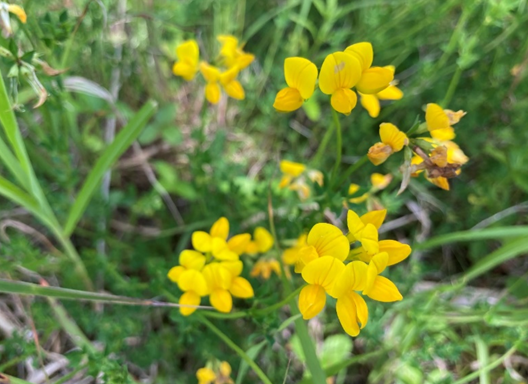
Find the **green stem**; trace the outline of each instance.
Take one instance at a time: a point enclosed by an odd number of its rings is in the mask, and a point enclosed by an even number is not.
[[[319,168],[319,166],[321,162],[324,155],[324,153],[333,135],[334,131],[334,125],[331,125],[326,131],[326,132],[318,148],[318,149],[311,162],[314,168]]]
[[[315,348],[303,318],[299,316],[294,322],[296,333],[299,338],[304,354],[307,366],[314,380],[315,384],[326,384],[326,376],[318,359]],[[281,255],[281,252],[275,227],[273,217],[273,212],[271,202],[271,193],[268,198],[268,209],[270,230],[274,239],[274,246],[277,252]],[[291,282],[286,276],[283,262],[280,263],[281,271],[281,277],[283,284],[284,293],[288,298],[291,294],[293,289]],[[293,317],[301,313],[294,298],[289,299],[290,312]]]
[[[455,73],[452,78],[445,96],[441,104],[445,109],[449,104],[459,83],[462,72],[462,68],[458,65]]]
[[[338,189],[346,182],[349,177],[365,164],[368,160],[368,159],[367,155],[365,155],[362,157],[348,168],[345,172],[341,177],[335,186]]]
[[[255,362],[253,359],[252,359],[236,344],[225,334],[208,320],[202,316],[198,315],[197,318],[207,327],[214,333],[244,360],[253,370],[264,384],[272,384],[272,382]]]
[[[342,153],[342,132],[341,125],[339,121],[339,117],[337,113],[334,109],[332,109],[333,115],[334,124],[336,128],[337,140],[336,156],[336,160],[333,171],[332,180],[334,180],[337,178],[339,167],[341,163]]]

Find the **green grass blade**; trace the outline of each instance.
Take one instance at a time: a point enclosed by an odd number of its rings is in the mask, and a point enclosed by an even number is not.
[[[467,271],[462,280],[466,283],[471,280],[483,274],[497,266],[511,259],[528,252],[528,242],[525,236],[523,236],[501,247],[484,258],[475,264]]]
[[[437,236],[422,243],[416,244],[412,248],[416,250],[424,250],[442,245],[456,242],[486,240],[497,239],[514,238],[522,236],[528,236],[528,226],[512,226],[510,227],[493,228],[477,230],[462,231],[444,235]]]
[[[24,282],[4,279],[0,279],[0,292],[12,294],[24,295],[41,296],[49,298],[53,298],[71,300],[75,300],[92,301],[111,304],[146,306],[165,307],[181,307],[178,304],[139,299],[130,297],[120,296],[95,292],[76,290],[58,287],[46,286]],[[197,308],[205,309],[209,309],[212,307],[202,306],[197,306]]]
[[[106,149],[90,172],[77,197],[69,213],[64,229],[65,235],[68,236],[72,233],[85,210],[90,200],[97,189],[105,173],[137,138],[146,124],[157,108],[157,103],[153,101],[148,101],[120,132],[112,143]]]
[[[25,175],[20,164],[7,145],[1,137],[0,139],[0,158],[2,162],[7,168],[10,172],[18,181],[24,188],[28,188],[29,186],[28,180]]]

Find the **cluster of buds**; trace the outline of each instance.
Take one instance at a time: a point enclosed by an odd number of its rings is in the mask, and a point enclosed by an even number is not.
[[[176,50],[177,60],[173,67],[173,73],[188,81],[192,81],[199,70],[206,82],[205,93],[206,99],[213,104],[217,104],[221,97],[222,89],[231,97],[238,100],[245,99],[245,93],[243,87],[237,79],[238,74],[252,63],[254,59],[254,55],[244,52],[236,37],[229,35],[219,35],[217,38],[221,45],[219,55],[218,66],[212,65],[204,61],[200,62],[200,54],[198,44],[195,40],[188,40],[177,46]]]
[[[285,112],[293,111],[301,107],[305,101],[311,97],[314,91],[317,79],[320,91],[331,96],[330,101],[332,108],[340,113],[347,115],[354,109],[357,103],[357,95],[351,88],[356,89],[360,96],[366,98],[362,103],[372,116],[379,114],[379,99],[391,99],[395,100],[400,98],[404,95],[399,90],[392,88],[385,94],[380,93],[394,85],[394,67],[389,66],[385,67],[372,66],[374,55],[372,43],[362,42],[347,47],[344,51],[331,53],[325,59],[318,74],[317,66],[306,58],[298,57],[287,58],[284,63],[284,71],[287,87],[279,91],[275,99],[274,106],[278,111]],[[378,102],[377,111],[374,103]]]
[[[229,238],[229,222],[225,217],[221,217],[212,226],[209,232],[195,231],[192,236],[192,243],[194,250],[183,250],[179,256],[179,264],[168,271],[168,278],[177,284],[183,293],[179,300],[181,314],[187,316],[193,313],[200,304],[202,297],[209,296],[209,300],[212,306],[219,311],[226,313],[231,311],[233,304],[233,297],[246,299],[254,296],[253,288],[248,280],[240,276],[244,266],[239,257],[244,254],[266,253],[273,245],[273,237],[264,227],[257,227],[253,237],[247,233],[235,235]]]
[[[283,256],[286,263],[295,264],[295,272],[300,273],[307,284],[301,291],[299,298],[299,307],[304,319],[311,319],[322,311],[326,303],[326,294],[337,299],[336,308],[338,318],[345,332],[352,336],[357,336],[361,329],[365,327],[368,321],[368,308],[363,296],[382,302],[392,302],[401,300],[402,296],[395,284],[381,274],[387,267],[400,262],[410,256],[411,248],[407,245],[394,240],[379,240],[378,230],[386,216],[386,210],[372,211],[360,217],[350,209],[347,215],[347,224],[349,232],[346,236],[338,227],[323,222],[313,226],[306,237],[302,237],[295,246],[285,251]],[[359,244],[351,250],[351,244]]]
[[[282,177],[278,188],[287,188],[297,192],[301,200],[303,201],[309,198],[311,194],[311,190],[308,184],[308,180],[312,183],[316,183],[321,187],[323,184],[323,174],[317,170],[308,168],[305,164],[285,160],[280,161],[280,169],[282,173]]]
[[[225,361],[219,363],[217,362],[208,364],[206,367],[201,368],[197,370],[196,375],[198,380],[198,384],[233,384],[233,381],[230,376],[231,374],[231,366]]]
[[[469,159],[453,140],[456,136],[452,125],[457,124],[466,113],[462,111],[443,110],[438,104],[431,103],[426,106],[425,123],[416,123],[405,133],[401,131],[394,125],[390,123],[381,123],[380,128],[380,134],[381,142],[374,144],[369,150],[367,156],[374,165],[379,165],[386,161],[389,156],[404,149],[405,155],[405,161],[402,167],[402,172],[404,176],[400,193],[405,189],[408,184],[410,177],[415,177],[424,171],[427,180],[445,190],[449,190],[449,184],[448,179],[456,177],[460,174],[462,165],[466,163]],[[430,137],[421,137],[424,132],[430,132]]]

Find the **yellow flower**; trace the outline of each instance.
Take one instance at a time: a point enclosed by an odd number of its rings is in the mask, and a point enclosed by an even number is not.
[[[307,243],[307,234],[301,234],[296,241],[293,246],[284,250],[282,257],[284,263],[288,265],[294,265],[297,261],[299,257],[299,252]]]
[[[437,104],[429,103],[426,108],[426,121],[427,127],[433,137],[439,140],[452,140],[455,136],[452,126],[460,121],[460,119],[467,113],[461,110],[456,112],[449,110],[445,110]]]
[[[366,94],[376,94],[389,86],[394,77],[394,67],[372,67],[374,53],[371,43],[365,42],[350,45],[344,52],[357,58],[361,64],[361,77],[356,86],[359,93]]]
[[[349,234],[347,236],[348,239],[353,242],[362,240],[364,230],[369,224],[373,226],[376,231],[380,228],[386,216],[387,210],[383,209],[384,210],[377,210],[371,211],[365,214],[360,217],[352,210],[348,210],[347,215],[347,226],[349,230]],[[369,231],[373,231],[370,228]],[[374,234],[369,234],[372,236]]]
[[[240,83],[236,80],[239,70],[236,66],[231,68],[226,71],[222,72],[217,68],[203,61],[200,65],[199,69],[207,83],[205,89],[206,98],[210,103],[215,104],[219,102],[221,95],[221,85],[229,96],[236,99],[241,100],[245,97],[244,91]]]
[[[271,272],[275,272],[277,276],[281,276],[281,271],[279,262],[274,259],[259,259],[255,264],[249,276],[255,277],[260,276],[267,281],[271,276]]]
[[[336,306],[336,311],[340,322],[345,332],[351,336],[357,336],[361,330],[365,327],[368,321],[368,308],[364,299],[359,294],[353,291],[361,291],[366,287],[367,265],[360,261],[353,261],[347,265],[342,272],[337,278],[334,285],[333,290],[331,295],[337,299]]]
[[[198,384],[209,384],[213,383],[216,378],[216,374],[214,372],[211,368],[203,367],[205,368],[201,368],[196,372],[196,376],[198,380]]]
[[[375,255],[369,263],[367,270],[365,286],[363,290],[362,294],[367,296],[374,300],[382,302],[392,302],[402,300],[402,295],[392,281],[385,277],[379,276],[385,269],[387,267],[389,258],[387,253],[383,252]]]
[[[390,123],[382,123],[379,130],[381,141],[370,148],[367,155],[370,161],[375,165],[380,165],[393,153],[401,151],[404,146],[408,144],[408,137],[394,125]]]
[[[179,265],[174,267],[169,270],[168,274],[168,278],[177,284],[178,280],[182,273],[189,269],[194,269],[200,272],[205,264],[206,260],[205,256],[199,252],[191,250],[185,250],[180,253],[179,260]]]
[[[195,231],[192,235],[192,244],[195,250],[205,253],[211,252],[216,259],[221,260],[238,260],[239,256],[244,252],[251,238],[249,234],[241,234],[234,236],[228,241],[227,240],[229,233],[229,221],[224,217],[222,217],[214,223],[209,233],[202,231]]]
[[[223,59],[224,65],[229,68],[236,67],[240,70],[244,69],[252,63],[254,59],[254,55],[247,53],[243,51],[242,46],[240,46],[237,38],[231,35],[220,35],[216,38],[222,45],[220,51],[220,55]]]
[[[379,173],[373,173],[371,176],[371,182],[374,190],[380,190],[384,189],[389,185],[393,178],[391,174],[388,174],[384,175]]]
[[[359,91],[361,105],[365,108],[371,117],[374,118],[378,117],[380,112],[380,100],[400,100],[404,95],[402,91],[397,87],[397,81],[392,81],[388,87],[381,91],[375,94],[364,94]],[[385,66],[385,68],[389,70],[394,74],[394,66]]]
[[[395,240],[382,240],[378,242],[378,253],[386,253],[388,256],[388,262],[387,266],[391,266],[396,264],[406,259],[411,253],[411,248],[409,245],[399,242]],[[355,260],[360,260],[367,263],[371,261],[374,256],[370,255],[361,247],[351,251],[352,259]]]
[[[302,272],[305,266],[316,259],[326,256],[330,256],[336,258],[341,261],[345,260],[348,255],[350,248],[349,240],[343,234],[339,228],[333,225],[325,223],[320,223],[315,225],[314,225],[308,234],[305,246],[300,249],[298,257],[295,263],[295,272],[299,273]]]
[[[318,71],[316,66],[310,61],[304,58],[298,57],[292,57],[285,59],[284,68],[285,79],[288,86],[279,91],[275,99],[273,106],[276,110],[283,112],[290,112],[296,110],[301,107],[305,100],[309,99],[313,94]]]
[[[345,267],[342,261],[332,256],[323,256],[312,261],[303,269],[302,274],[303,279],[309,284],[301,290],[299,297],[299,309],[302,314],[304,319],[310,319],[314,317],[324,308],[326,301],[326,294],[332,291],[336,278],[341,274]]]
[[[199,48],[197,42],[194,40],[188,40],[177,46],[176,53],[178,60],[173,67],[173,72],[176,76],[180,76],[186,80],[189,81],[193,79],[198,70],[199,54]]]
[[[232,296],[243,298],[249,298],[254,296],[253,290],[249,282],[244,278],[237,275],[242,271],[241,263],[226,262],[218,263],[214,262],[205,266],[202,271],[205,280],[210,294],[209,300],[214,308],[221,312],[227,313],[231,311],[232,307]]]
[[[285,160],[280,161],[280,168],[283,175],[279,184],[280,189],[288,187],[289,189],[297,192],[301,200],[305,200],[311,195],[311,191],[306,182],[304,175],[314,183],[318,183],[321,187],[323,184],[323,175],[319,170],[309,169],[303,164]]]
[[[274,240],[271,234],[266,228],[262,227],[257,227],[254,232],[253,236],[254,240],[250,241],[246,246],[245,253],[252,255],[259,253],[265,253],[269,251],[274,244]]]
[[[335,111],[348,115],[357,104],[357,94],[350,89],[357,85],[361,78],[362,74],[362,65],[356,56],[343,52],[335,52],[327,56],[323,62],[319,76],[319,87],[324,94],[331,95],[331,105]]]

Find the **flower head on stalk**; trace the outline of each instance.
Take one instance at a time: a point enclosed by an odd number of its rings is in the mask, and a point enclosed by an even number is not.
[[[273,107],[280,112],[290,112],[299,109],[305,101],[311,97],[314,91],[318,71],[316,66],[310,60],[300,57],[290,57],[285,60],[284,65],[284,73],[286,82],[288,87],[281,89],[276,96]]]

